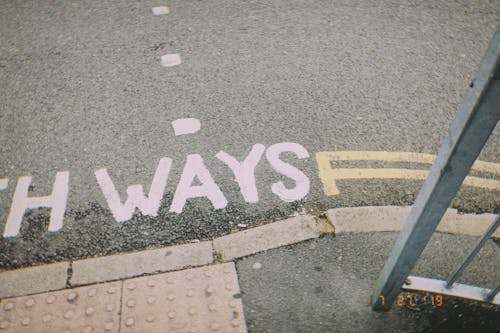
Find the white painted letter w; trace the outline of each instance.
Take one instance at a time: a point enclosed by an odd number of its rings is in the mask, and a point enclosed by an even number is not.
[[[143,186],[139,184],[131,185],[127,188],[127,197],[124,204],[121,203],[119,195],[112,181],[107,172],[106,168],[100,169],[94,172],[101,189],[114,217],[117,222],[123,222],[132,218],[136,207],[145,215],[157,216],[158,211],[165,188],[172,163],[172,159],[168,158],[162,158],[159,163],[157,168],[150,188],[149,195],[146,197],[144,193]]]

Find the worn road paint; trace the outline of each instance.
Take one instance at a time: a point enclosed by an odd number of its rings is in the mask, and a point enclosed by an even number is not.
[[[32,177],[19,177],[12,201],[10,212],[5,225],[3,236],[8,237],[17,236],[20,230],[22,220],[26,209],[31,209],[41,207],[48,207],[52,209],[50,217],[48,230],[53,232],[62,228],[67,199],[69,188],[69,171],[63,171],[58,173],[57,171],[52,193],[50,195],[42,197],[28,197],[29,187],[31,183]]]
[[[131,219],[136,207],[145,215],[156,216],[162,199],[172,164],[172,159],[168,158],[162,158],[159,163],[153,178],[148,197],[145,196],[143,186],[139,184],[131,185],[127,188],[127,197],[124,204],[121,203],[120,196],[107,172],[106,168],[100,169],[95,172],[95,176],[111,211],[114,217],[117,222],[123,222]]]
[[[181,118],[183,119],[178,119],[171,122],[172,128],[173,126],[175,136],[190,134],[197,133],[200,129],[201,125],[199,120],[195,118]]]
[[[302,171],[280,159],[281,153],[291,153],[300,159],[309,158],[309,154],[305,148],[298,143],[284,142],[275,144],[267,148],[261,144],[255,144],[247,156],[241,162],[222,150],[215,156],[230,168],[245,201],[249,203],[257,203],[259,199],[255,176],[255,169],[264,154],[272,169],[295,182],[294,188],[286,188],[282,180],[271,184],[271,191],[286,203],[302,199],[308,194],[310,187],[310,180]],[[365,160],[372,160],[394,162],[432,163],[434,156],[430,154],[374,152],[318,152],[316,156],[319,174],[326,195],[336,195],[340,193],[334,181],[342,179],[413,179],[422,180],[427,177],[428,170],[420,170],[385,168],[331,168],[330,161]],[[148,196],[144,194],[143,186],[139,184],[127,186],[127,196],[123,204],[106,168],[95,171],[97,182],[116,221],[123,222],[131,219],[137,207],[144,215],[157,216],[172,164],[172,159],[165,157],[160,160],[153,178]],[[28,191],[32,177],[20,177],[16,187],[3,235],[7,237],[18,236],[25,210],[41,207],[48,207],[52,209],[50,216],[49,231],[56,231],[62,228],[69,186],[69,171],[57,172],[52,194],[44,197],[28,197]],[[223,193],[210,174],[199,154],[187,155],[183,171],[172,201],[170,212],[181,213],[188,199],[206,197],[216,209],[226,208],[228,202]],[[492,190],[500,190],[500,181],[469,176],[464,180],[464,185]],[[487,162],[477,161],[474,166],[475,170],[499,174],[499,164]],[[9,179],[0,178],[0,189],[7,189]],[[178,119],[181,123],[179,131],[187,131],[182,122],[187,119]],[[196,177],[202,185],[192,185]],[[173,124],[175,132],[177,126]]]
[[[174,66],[182,64],[181,63],[181,59],[180,54],[166,54],[161,57],[161,65],[164,67],[170,67]]]
[[[336,180],[345,179],[411,179],[424,180],[428,174],[428,170],[395,169],[389,168],[374,169],[368,168],[331,168],[330,161],[342,161],[365,160],[395,162],[406,162],[432,164],[435,157],[434,155],[402,152],[402,153],[362,151],[344,151],[342,152],[318,152],[316,155],[319,176],[323,184],[323,190],[326,195],[336,195],[340,194],[335,182]],[[500,181],[469,176],[465,178],[463,185],[467,186],[483,188],[490,190],[500,190]],[[475,171],[490,172],[496,174],[500,174],[500,164],[480,161],[476,161],[473,167]]]
[[[299,200],[305,197],[309,191],[310,185],[310,181],[308,177],[298,169],[291,165],[282,161],[279,157],[281,153],[288,152],[292,152],[300,159],[309,158],[309,154],[305,148],[299,144],[295,143],[286,142],[272,145],[266,150],[266,157],[274,170],[292,179],[296,182],[296,187],[292,189],[287,189],[282,181],[272,184],[271,190],[275,194],[282,200],[286,202],[292,202],[296,200]]]
[[[151,13],[154,15],[162,15],[169,14],[170,12],[170,10],[168,6],[157,6],[159,7],[155,7],[151,8]]]
[[[326,159],[330,161],[360,161],[358,160],[373,161],[400,162],[406,162],[427,164],[431,164],[434,162],[436,155],[423,153],[405,152],[366,151],[337,151],[333,152],[320,152],[316,153],[317,159],[321,158],[322,161]],[[472,167],[472,170],[482,172],[486,172],[500,175],[500,164],[498,163],[487,162],[476,160]]]
[[[223,151],[217,153],[216,157],[227,165],[231,169],[240,188],[241,193],[245,201],[249,203],[257,203],[259,199],[256,185],[255,174],[255,169],[265,151],[265,146],[261,144],[255,144],[247,157],[242,162],[238,162],[235,158]]]

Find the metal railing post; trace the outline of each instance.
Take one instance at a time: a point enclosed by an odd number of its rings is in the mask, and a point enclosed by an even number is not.
[[[412,269],[460,187],[463,181],[497,123],[500,117],[500,67],[499,63],[500,47],[500,28],[494,36],[478,71],[477,78],[459,107],[457,115],[452,124],[449,132],[442,144],[436,158],[411,210],[403,228],[374,288],[372,295],[372,309],[377,310],[386,310],[390,309]]]
[[[451,287],[455,281],[459,278],[462,273],[482,247],[486,241],[490,239],[493,234],[500,225],[500,213],[494,221],[475,245],[470,251],[456,271],[453,273],[447,283],[447,287]]]
[[[494,298],[500,291],[500,285],[498,285],[486,296],[485,301],[490,302],[494,299]]]

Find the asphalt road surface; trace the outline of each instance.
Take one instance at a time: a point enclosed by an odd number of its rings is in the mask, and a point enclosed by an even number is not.
[[[381,4],[347,1],[168,1],[169,15],[152,15],[151,8],[160,5],[154,1],[3,1],[0,11],[0,233],[0,270],[207,239],[240,229],[274,221],[304,210],[317,213],[333,207],[412,204],[422,180],[380,179],[339,180],[339,195],[325,195],[319,174],[315,153],[325,151],[379,151],[435,154],[477,69],[500,18],[497,1],[463,2],[433,1],[385,1]],[[467,212],[499,212],[498,190],[464,186],[452,206]],[[497,128],[479,158],[484,161],[500,163],[500,134]],[[191,134],[176,135],[172,121],[187,118],[199,119],[200,129]],[[420,167],[412,163],[349,161],[342,167]],[[162,67],[161,56],[179,54],[180,64]],[[142,183],[146,197],[134,186],[127,205],[127,186]],[[477,173],[480,177],[495,178],[491,174]],[[241,173],[236,177],[229,163]]]
[[[245,316],[249,332],[457,332],[494,332],[500,323],[500,309],[494,305],[441,295],[440,301],[429,301],[430,297],[420,293],[411,296],[407,293],[401,294],[390,311],[384,313],[372,311],[370,304],[370,292],[390,252],[397,235],[393,233],[356,234],[326,237],[249,256],[237,261],[241,290],[245,308]],[[441,279],[447,279],[461,262],[466,248],[472,247],[476,241],[475,237],[435,234],[412,273],[419,276],[431,276]],[[461,278],[463,283],[495,286],[498,268],[498,248],[490,241],[482,250],[471,268]]]

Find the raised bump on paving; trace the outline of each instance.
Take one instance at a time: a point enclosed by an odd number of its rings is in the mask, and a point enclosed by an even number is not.
[[[246,332],[243,309],[234,262],[222,264],[137,278],[124,281],[123,296],[123,307],[121,319],[121,333],[146,332]]]
[[[63,332],[111,332],[119,332],[120,291],[122,282],[109,283],[34,295],[0,300],[0,331],[5,332],[28,332],[32,333]]]

